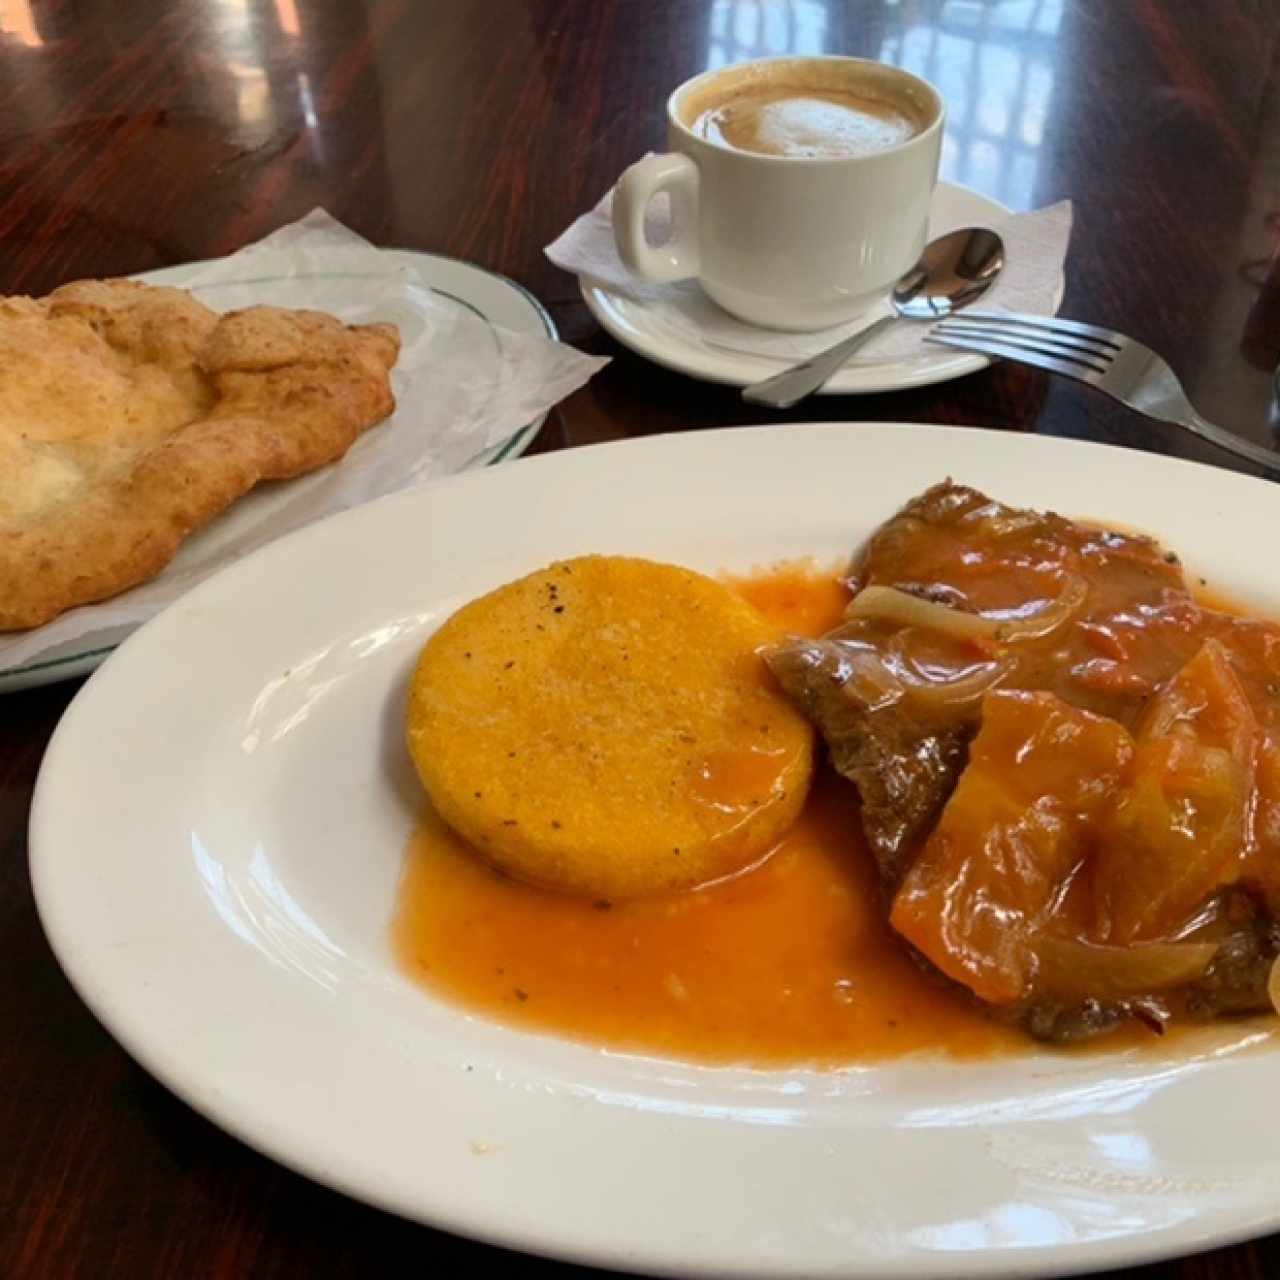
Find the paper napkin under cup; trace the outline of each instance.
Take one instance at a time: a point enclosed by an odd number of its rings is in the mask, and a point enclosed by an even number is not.
[[[544,251],[555,265],[642,304],[653,319],[669,332],[694,345],[785,361],[809,358],[891,310],[886,300],[856,320],[813,333],[787,333],[759,328],[731,316],[710,299],[694,281],[657,285],[636,278],[625,269],[615,249],[611,218],[612,191],[589,212],[580,217]],[[990,225],[1005,241],[1006,264],[999,278],[979,304],[984,308],[1052,315],[1060,298],[1072,220],[1071,202],[1062,201],[1033,212],[1004,216]],[[926,324],[904,322],[877,336],[849,364],[869,364],[934,350],[922,345]],[[651,244],[666,241],[670,226],[670,207],[664,195],[652,201],[646,215],[646,234]],[[930,227],[930,236],[956,228]]]
[[[457,470],[511,438],[586,381],[606,362],[549,339],[499,328],[419,282],[409,267],[319,210],[226,257],[193,266],[181,273],[180,285],[219,312],[260,304],[324,310],[351,324],[391,320],[400,330],[402,348],[390,377],[398,408],[389,419],[367,431],[340,462],[294,480],[259,487],[233,505],[230,511],[192,535],[160,576],[109,600],[71,610],[41,628],[0,635],[0,673],[118,641],[122,633],[149,618],[216,570],[270,541],[325,516]]]

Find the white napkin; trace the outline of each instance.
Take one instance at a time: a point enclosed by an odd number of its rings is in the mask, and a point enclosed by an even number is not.
[[[230,256],[184,269],[176,282],[218,312],[258,304],[326,310],[348,323],[392,321],[399,327],[403,347],[391,377],[398,408],[390,419],[370,429],[338,463],[290,482],[261,486],[184,543],[174,560],[157,578],[108,601],[75,609],[32,631],[0,635],[0,672],[112,643],[219,568],[278,537],[322,517],[457,470],[536,420],[608,362],[552,340],[493,327],[477,314],[418,282],[410,269],[318,209]]]
[[[696,345],[786,361],[805,359],[890,312],[887,300],[856,320],[813,333],[795,334],[758,328],[732,317],[708,298],[694,281],[658,286],[630,276],[617,254],[611,229],[611,191],[589,212],[579,218],[544,251],[553,264],[644,305],[651,318],[682,339]],[[984,307],[1052,315],[1062,289],[1064,264],[1072,223],[1072,203],[1065,200],[1037,211],[1005,217],[992,225],[1006,243],[1006,267],[980,304]],[[849,364],[873,364],[933,350],[921,344],[928,325],[903,322],[872,340]],[[646,216],[646,233],[652,244],[666,240],[670,223],[669,202],[662,195],[652,201]],[[930,237],[957,228],[930,224]]]

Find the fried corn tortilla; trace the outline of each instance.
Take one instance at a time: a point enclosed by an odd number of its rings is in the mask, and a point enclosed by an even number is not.
[[[41,299],[0,298],[0,632],[39,626],[71,607],[104,599],[155,576],[172,558],[182,541],[261,481],[293,478],[341,458],[362,432],[388,416],[395,407],[388,376],[399,352],[399,336],[392,325],[347,326],[323,313],[258,307],[219,316],[183,290],[112,280],[70,283]]]

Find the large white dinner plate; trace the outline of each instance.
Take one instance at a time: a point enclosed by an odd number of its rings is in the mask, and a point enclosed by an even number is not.
[[[36,790],[31,829],[32,874],[41,917],[58,958],[87,1004],[139,1062],[200,1112],[290,1167],[379,1206],[469,1236],[595,1264],[662,1274],[747,1277],[979,1277],[1047,1275],[1197,1249],[1280,1226],[1280,1057],[1263,1030],[1218,1029],[1149,1051],[1027,1055],[965,1063],[932,1057],[831,1071],[714,1068],[612,1052],[497,1025],[435,1000],[396,969],[387,930],[419,795],[400,740],[404,686],[420,644],[457,604],[555,557],[592,551],[656,556],[706,570],[743,570],[800,554],[835,561],[908,496],[948,474],[1014,502],[1113,519],[1169,537],[1196,571],[1242,600],[1280,614],[1280,576],[1269,553],[1280,489],[1236,474],[1128,451],[1045,438],[918,426],[849,424],[712,431],[575,450],[463,475],[362,507],[274,543],[197,588],[127,641],[78,695],[53,737]]]
[[[438,299],[482,318],[489,326],[556,340],[559,334],[549,314],[533,295],[510,279],[461,260],[409,250],[389,249],[383,255],[408,271],[411,281],[431,288]],[[133,627],[105,629],[48,649],[36,660],[9,666],[0,663],[0,694],[69,679],[93,670]],[[306,291],[300,302],[289,296],[298,268],[286,251],[280,251],[278,273],[273,273],[268,257],[261,280],[201,286],[194,291],[204,303],[219,310],[219,295],[232,288],[242,298],[246,285],[260,286],[263,300],[279,305],[315,305],[317,284],[336,310],[351,296],[351,274],[309,274],[303,282]],[[249,522],[288,506],[299,482],[263,487],[225,512],[215,524],[197,532],[180,551],[167,572],[181,573],[184,565],[206,545],[235,542]],[[467,465],[478,468],[520,455],[530,444],[544,421],[544,414],[504,441],[472,459]],[[146,283],[184,288],[209,264],[197,262],[159,269],[134,277]],[[402,399],[398,407],[401,417],[412,417],[414,400]],[[323,484],[323,473],[317,473],[300,483]]]

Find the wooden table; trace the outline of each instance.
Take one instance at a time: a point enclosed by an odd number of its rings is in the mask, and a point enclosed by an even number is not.
[[[549,419],[535,448],[545,450],[659,431],[775,419],[724,389],[660,370],[601,334],[570,279],[548,264],[541,250],[639,154],[664,142],[663,98],[679,81],[712,64],[790,51],[853,53],[897,61],[939,83],[951,107],[943,174],[1023,210],[1070,196],[1077,210],[1064,313],[1127,330],[1167,355],[1206,415],[1264,443],[1278,423],[1270,389],[1280,332],[1280,10],[1272,0],[634,0],[169,0],[0,0],[0,292],[38,294],[74,277],[130,273],[227,252],[320,205],[376,243],[455,254],[513,277],[547,303],[566,340],[614,361]],[[406,1263],[434,1275],[585,1276],[581,1269],[506,1254],[395,1220],[301,1179],[225,1136],[149,1079],[104,1032],[63,979],[39,929],[26,868],[25,833],[33,784],[47,740],[77,683],[6,696],[0,708],[0,1275],[19,1277],[368,1275]],[[960,423],[1105,441],[1232,466],[1230,458],[1079,389],[1019,368],[1001,367],[932,389],[821,401],[788,416]],[[1280,1275],[1280,1237],[1119,1274],[1151,1280],[1242,1280]]]

